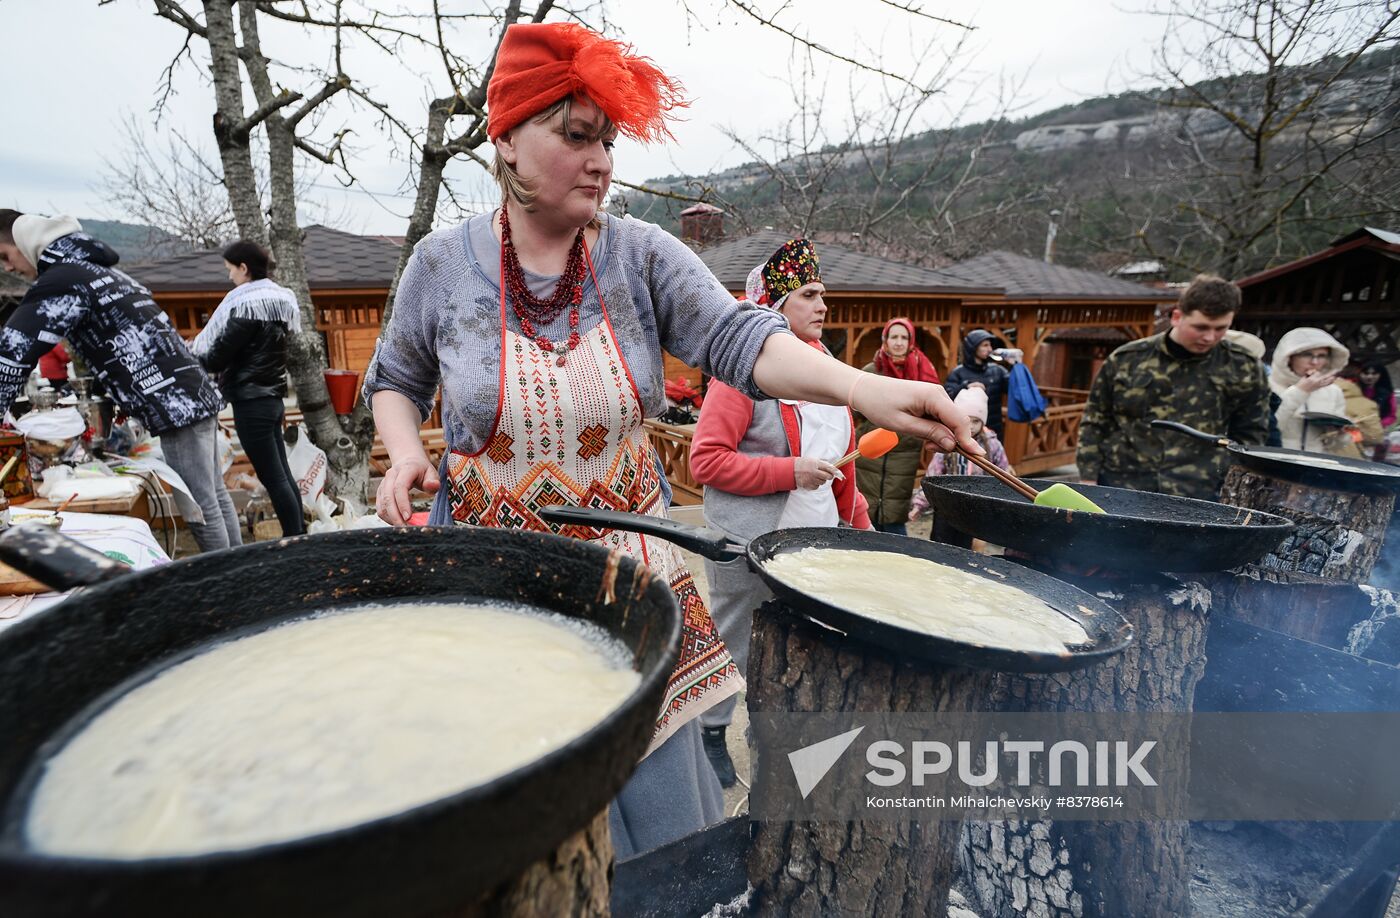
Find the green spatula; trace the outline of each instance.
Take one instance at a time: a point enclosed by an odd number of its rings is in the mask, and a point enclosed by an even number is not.
[[[991,475],[1028,498],[1036,505],[1068,510],[1102,514],[1106,512],[1091,500],[1063,483],[1054,483],[1043,492],[1038,492],[1024,481],[999,467],[984,457],[971,454],[959,446],[956,451]]]

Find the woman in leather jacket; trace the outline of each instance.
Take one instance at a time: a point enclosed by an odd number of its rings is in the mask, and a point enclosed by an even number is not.
[[[275,266],[269,252],[256,243],[239,239],[222,252],[230,280],[235,284],[190,348],[209,372],[218,374],[222,393],[232,407],[237,434],[258,478],[267,491],[286,537],[305,532],[301,500],[281,439],[284,414],[283,400],[287,392],[286,371],[289,337],[300,330],[299,306],[293,292],[267,278]]]

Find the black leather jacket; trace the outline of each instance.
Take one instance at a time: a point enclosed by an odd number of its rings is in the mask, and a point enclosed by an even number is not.
[[[230,403],[266,397],[286,397],[286,372],[288,345],[288,331],[284,323],[231,316],[223,331],[200,360],[208,371],[220,374],[219,385],[224,396]]]

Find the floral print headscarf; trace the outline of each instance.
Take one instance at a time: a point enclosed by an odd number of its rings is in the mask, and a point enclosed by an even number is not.
[[[760,269],[763,290],[755,302],[774,309],[779,309],[786,297],[794,291],[810,283],[820,282],[819,260],[813,244],[808,238],[795,238],[783,244]],[[749,286],[753,286],[751,273]]]

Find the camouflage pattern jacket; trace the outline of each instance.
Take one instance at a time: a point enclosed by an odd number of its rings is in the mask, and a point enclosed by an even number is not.
[[[1149,428],[1153,419],[1174,420],[1245,444],[1264,445],[1268,434],[1269,416],[1268,390],[1261,363],[1236,345],[1223,341],[1205,355],[1180,357],[1170,352],[1164,333],[1124,344],[1110,355],[1094,381],[1081,424],[1077,458],[1080,477],[1107,485],[1210,500],[1215,499],[1231,459],[1228,451],[1175,432]]]

